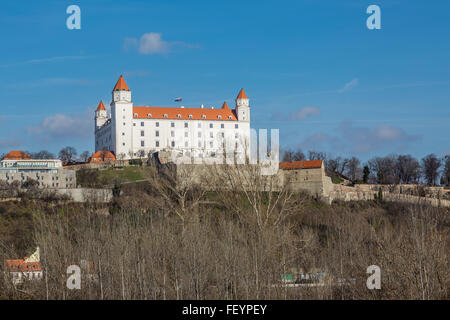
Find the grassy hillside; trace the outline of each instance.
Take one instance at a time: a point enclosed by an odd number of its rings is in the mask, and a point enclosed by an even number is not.
[[[143,170],[149,170],[144,167],[132,166],[128,166],[120,168],[109,168],[104,170],[92,169],[82,169],[77,171],[77,184],[83,187],[97,187],[110,186],[115,184],[116,182],[121,183],[136,181],[144,179],[142,174]]]

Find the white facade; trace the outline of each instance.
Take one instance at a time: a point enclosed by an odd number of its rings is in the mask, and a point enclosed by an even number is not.
[[[106,150],[114,152],[118,159],[128,159],[142,155],[146,156],[151,152],[166,150],[180,155],[198,158],[212,158],[217,157],[224,153],[224,146],[228,144],[227,150],[232,149],[235,156],[248,158],[250,153],[250,110],[249,101],[242,89],[235,101],[236,107],[232,111],[225,102],[221,108],[201,108],[145,107],[133,106],[131,92],[121,76],[112,93],[111,111],[109,117],[101,102],[95,114],[96,127],[95,132],[95,151]]]
[[[22,159],[18,160],[8,159],[0,160],[0,181],[5,181],[8,183],[12,183],[16,181],[23,184],[29,180],[36,180],[40,188],[76,188],[76,175],[74,170],[68,170],[63,168],[61,160],[57,159]]]
[[[16,173],[19,172],[42,172],[57,173],[58,169],[62,169],[62,164],[61,160],[57,159],[25,159],[15,160],[5,159],[0,161],[0,172]]]

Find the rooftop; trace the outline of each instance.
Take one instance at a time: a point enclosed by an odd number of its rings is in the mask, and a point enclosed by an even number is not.
[[[304,161],[284,162],[280,162],[279,165],[279,169],[286,170],[306,169],[321,168],[322,166],[323,161],[321,160],[313,160],[309,161]]]

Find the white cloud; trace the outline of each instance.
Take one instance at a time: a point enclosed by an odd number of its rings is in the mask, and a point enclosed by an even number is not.
[[[166,53],[169,49],[169,43],[161,39],[161,34],[159,33],[148,33],[141,36],[139,46],[139,52],[142,54]]]
[[[134,38],[125,38],[123,45],[125,51],[132,51],[137,50],[141,54],[162,54],[171,51],[174,46],[181,46],[189,48],[197,48],[200,46],[190,44],[180,41],[174,41],[170,42],[162,39],[162,33],[149,32],[151,33],[146,33],[141,36],[140,39]]]
[[[280,121],[281,120],[291,121],[300,120],[305,120],[313,116],[321,115],[320,114],[320,109],[319,107],[307,106],[297,111],[292,113],[287,116],[283,116],[281,113],[277,112],[272,115],[272,120]]]
[[[411,143],[420,139],[420,136],[407,134],[403,129],[394,127],[387,125],[379,125],[373,128],[367,127],[356,126],[350,121],[343,121],[333,132],[329,133],[319,132],[306,138],[300,145],[304,149],[317,149],[330,150],[354,154],[367,154],[373,151],[382,150],[386,150],[390,152],[401,151],[406,150]]]
[[[0,65],[0,67],[7,67],[18,66],[22,65],[35,64],[49,62],[61,61],[70,60],[76,60],[90,58],[87,56],[58,56],[54,57],[37,59],[33,59],[25,61],[10,64]]]
[[[82,79],[66,78],[60,77],[62,78],[45,78],[27,82],[12,84],[9,85],[10,88],[35,88],[46,87],[65,86],[69,85],[70,86],[84,86],[90,84],[86,79]]]
[[[1,138],[0,141],[0,148],[16,148],[21,145],[22,145],[22,142],[20,140],[12,138]]]
[[[308,118],[313,116],[320,115],[320,108],[316,107],[314,107],[308,106],[310,107],[305,107],[291,114],[289,117],[292,120],[304,120]]]
[[[27,128],[27,132],[32,135],[47,141],[52,140],[57,140],[61,138],[85,138],[92,137],[94,132],[93,109],[90,108],[81,114],[70,115],[62,114],[57,114],[47,117],[39,124],[35,126],[30,126]]]
[[[355,78],[350,81],[351,82],[346,83],[342,89],[338,90],[337,91],[337,92],[342,93],[348,91],[357,86],[358,86],[359,83],[359,79],[357,78]]]

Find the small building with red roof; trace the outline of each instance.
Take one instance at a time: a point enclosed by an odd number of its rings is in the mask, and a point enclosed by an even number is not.
[[[14,284],[22,283],[25,280],[41,280],[43,277],[43,272],[42,267],[40,263],[40,251],[38,246],[36,251],[30,257],[26,257],[23,259],[8,259],[4,261],[4,269],[10,276],[13,283]]]
[[[325,172],[324,163],[322,160],[312,160],[310,161],[304,161],[282,162],[279,163],[279,174],[284,184],[286,184],[291,190],[296,191],[304,190],[309,192],[314,195],[321,196],[328,196],[333,189],[333,185],[330,177],[327,176]]]
[[[89,163],[105,163],[112,162],[116,161],[116,158],[112,151],[106,151],[100,150],[102,151],[98,151],[92,155],[89,161]]]
[[[29,155],[22,151],[13,150],[6,154],[1,160],[27,160],[32,158]]]

